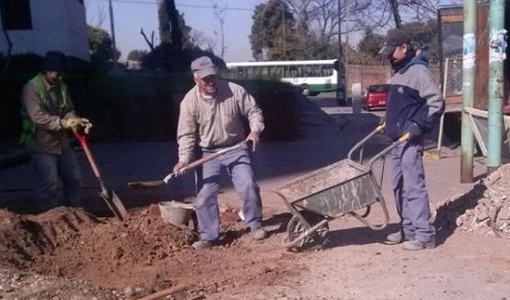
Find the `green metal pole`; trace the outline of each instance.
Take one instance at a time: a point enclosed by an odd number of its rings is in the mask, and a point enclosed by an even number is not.
[[[463,107],[473,107],[475,90],[475,82],[476,38],[476,25],[477,5],[476,0],[466,0],[464,4],[464,26],[463,49],[463,78],[462,101]],[[473,131],[470,126],[469,115],[462,109],[461,130],[461,172],[460,179],[461,183],[473,183],[473,166],[474,138]]]
[[[490,29],[489,46],[489,69],[488,92],[488,110],[487,165],[487,171],[489,174],[501,166],[502,130],[502,104],[504,93],[503,62],[506,56],[506,30],[504,29],[505,11],[505,0],[491,0],[489,12]]]

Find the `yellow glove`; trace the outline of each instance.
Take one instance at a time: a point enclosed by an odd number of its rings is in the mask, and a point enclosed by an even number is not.
[[[83,129],[85,134],[88,134],[90,130],[90,129],[93,125],[92,124],[88,119],[84,118],[79,118],[80,122],[79,124]]]
[[[72,117],[73,118],[67,118],[61,119],[61,124],[64,129],[71,129],[76,128],[79,124],[80,126],[80,120],[81,119]]]

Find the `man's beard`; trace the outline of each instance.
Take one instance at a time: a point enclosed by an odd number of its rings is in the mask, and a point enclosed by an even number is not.
[[[394,72],[397,72],[416,56],[416,52],[414,49],[410,48],[406,53],[405,57],[399,60],[395,60],[394,58],[390,59],[390,63]]]

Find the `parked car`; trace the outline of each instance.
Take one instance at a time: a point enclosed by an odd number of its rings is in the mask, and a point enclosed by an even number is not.
[[[362,104],[364,109],[368,111],[376,108],[380,108],[382,109],[386,108],[386,102],[389,91],[390,85],[388,84],[378,84],[376,85],[370,85],[366,91],[363,97]]]

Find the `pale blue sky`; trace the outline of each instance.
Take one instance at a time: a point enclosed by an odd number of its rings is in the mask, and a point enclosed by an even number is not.
[[[201,32],[204,37],[211,39],[216,46],[214,50],[218,56],[221,52],[221,28],[218,20],[215,16],[213,7],[215,3],[223,11],[224,21],[225,53],[224,57],[225,61],[247,61],[252,60],[251,50],[248,37],[251,31],[252,17],[254,9],[257,4],[265,2],[265,0],[176,0],[176,5],[179,12],[184,13],[186,24],[196,31]],[[155,46],[159,44],[158,20],[157,16],[158,0],[112,0],[114,16],[116,43],[124,58],[132,49],[149,50],[148,46],[140,32],[141,27],[150,38],[150,32],[154,31]],[[87,23],[93,26],[99,25],[110,33],[109,10],[108,0],[85,0]]]
[[[214,4],[218,7],[217,11],[221,11],[224,21],[225,52],[223,57],[226,62],[245,61],[253,60],[248,37],[251,31],[253,11],[256,5],[264,2],[267,0],[175,0],[177,8],[184,16],[187,25],[195,31],[200,32],[203,37],[213,41],[215,54],[221,55],[221,28],[218,20],[215,16]],[[123,53],[121,59],[125,59],[130,50],[149,50],[148,46],[140,33],[141,27],[149,38],[153,30],[155,46],[159,44],[158,20],[157,12],[159,0],[112,0],[117,48]],[[110,32],[109,9],[108,0],[85,0],[87,19],[87,23],[93,26],[98,26]],[[460,1],[450,0],[440,0],[444,4]]]

